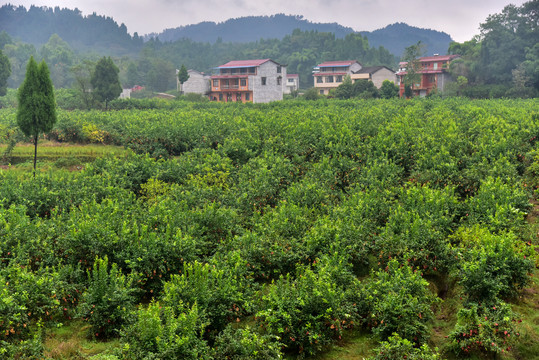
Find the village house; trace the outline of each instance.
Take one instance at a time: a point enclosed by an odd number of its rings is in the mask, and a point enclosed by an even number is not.
[[[189,93],[194,93],[203,95],[207,95],[210,90],[210,76],[203,73],[195,70],[189,69],[188,72],[189,77],[187,81],[181,84],[181,88],[184,94]],[[179,80],[176,75],[178,85],[178,90],[180,87]],[[176,74],[177,76],[179,71],[180,70],[176,70]]]
[[[372,67],[364,67],[360,70],[355,72],[351,75],[351,78],[354,82],[361,79],[372,81],[376,88],[380,89],[384,81],[388,80],[394,83],[396,82],[396,76],[394,70],[391,69],[385,66],[374,66]]]
[[[443,92],[449,83],[453,82],[452,76],[448,73],[450,62],[459,57],[459,55],[436,55],[432,56],[419,58],[420,67],[415,71],[420,75],[419,82],[412,85],[413,96],[426,96],[432,92],[435,91]],[[403,98],[405,91],[404,78],[407,73],[407,63],[402,61],[399,65],[399,70],[396,74],[398,80],[399,90],[399,95]]]
[[[299,90],[299,75],[297,74],[287,74],[287,78],[286,85],[284,92],[285,94],[289,94],[293,91],[295,91]]]
[[[354,73],[362,69],[362,65],[357,61],[330,61],[320,64],[314,68],[313,74],[314,80],[314,86],[320,95],[328,95],[331,90],[337,88],[343,81],[346,76],[350,76]]]
[[[211,76],[210,100],[222,102],[242,102],[265,103],[273,101],[282,100],[286,85],[283,79],[287,80],[286,67],[270,59],[261,59],[259,60],[247,60],[231,61],[214,69],[216,73]]]

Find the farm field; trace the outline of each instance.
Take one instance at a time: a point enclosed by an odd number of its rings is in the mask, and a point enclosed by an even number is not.
[[[539,356],[538,196],[539,178],[539,103],[535,100],[470,100],[440,99],[349,101],[291,101],[261,105],[186,104],[180,107],[99,111],[59,111],[57,125],[38,144],[38,176],[32,179],[30,165],[33,148],[15,126],[15,109],[0,109],[0,297],[0,354],[3,358],[68,359],[398,359],[532,359]]]

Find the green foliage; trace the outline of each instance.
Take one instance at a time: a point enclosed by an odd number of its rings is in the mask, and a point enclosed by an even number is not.
[[[1,49],[3,47],[0,47],[0,96],[5,96],[7,92],[7,81],[11,74],[11,65],[9,61],[9,58],[3,53]]]
[[[38,138],[41,133],[46,133],[52,129],[57,119],[53,85],[51,81],[49,71],[44,60],[39,65],[39,67],[32,56],[28,62],[26,75],[25,79],[18,92],[18,99],[17,122],[19,127],[26,136],[31,136],[34,142],[35,149],[34,156],[34,177],[35,177],[37,154]]]
[[[114,262],[109,268],[108,258],[106,256],[102,259],[96,257],[92,271],[88,271],[88,289],[83,293],[79,310],[79,316],[88,321],[91,326],[92,336],[103,339],[118,336],[121,328],[129,323],[132,319],[134,307],[134,301],[132,283],[134,277],[127,277],[123,275]]]
[[[365,320],[372,329],[373,333],[383,340],[387,339],[394,333],[416,344],[422,344],[428,339],[428,330],[427,323],[434,316],[431,307],[434,302],[434,297],[428,289],[428,282],[421,277],[420,271],[414,270],[409,265],[400,265],[397,260],[391,259],[385,270],[381,270],[372,274],[372,282],[366,284],[362,290],[365,294],[366,307]]]
[[[43,62],[38,66],[32,56],[28,63],[26,77],[18,92],[18,100],[19,104],[17,114],[17,121],[20,128],[26,136],[31,136],[35,139],[41,133],[49,132],[53,127],[56,121],[56,115],[54,95],[52,84],[49,75],[47,65]]]
[[[251,360],[265,360],[282,359],[281,349],[281,345],[278,340],[278,337],[269,335],[259,334],[249,327],[243,328],[235,328],[228,326],[225,330],[220,333],[215,343],[213,357],[217,359]]]
[[[528,274],[533,269],[534,263],[532,250],[510,233],[495,235],[484,229],[477,227],[469,230],[462,230],[456,234],[453,240],[459,242],[459,250],[462,257],[457,266],[457,273],[464,290],[473,301],[492,301],[498,297],[505,298],[515,295],[518,291],[528,284],[530,280]]]
[[[178,79],[181,84],[185,83],[189,78],[188,71],[187,73],[187,69],[183,63],[178,73]]]
[[[378,353],[374,356],[369,358],[369,360],[392,360],[396,359],[421,360],[435,360],[440,359],[440,355],[435,348],[434,353],[425,343],[420,347],[415,347],[413,342],[406,339],[403,339],[396,333],[389,337],[387,341],[382,341],[379,348],[375,350]]]
[[[357,320],[357,314],[356,301],[358,297],[359,281],[351,275],[343,257],[334,254],[334,258],[318,259],[313,267],[305,266],[298,266],[295,279],[289,274],[280,278],[269,286],[268,291],[263,297],[260,309],[256,314],[257,320],[267,333],[278,336],[288,351],[297,351],[301,354],[314,354],[318,352],[333,339],[341,337],[345,329],[352,327]]]
[[[119,79],[119,70],[110,57],[104,57],[98,61],[93,72],[92,73],[90,81],[92,86],[92,95],[100,102],[105,102],[105,107],[108,108],[108,102],[117,98],[118,98],[122,91],[122,88]]]
[[[316,88],[310,88],[304,92],[303,97],[306,100],[311,100],[309,101],[317,100],[320,98],[320,94],[319,96],[318,91]]]
[[[399,89],[397,85],[393,82],[389,80],[384,80],[379,90],[380,98],[385,99],[390,99],[398,97],[399,93]]]
[[[180,303],[170,306],[164,306],[158,302],[152,301],[147,308],[142,308],[137,311],[137,320],[122,333],[122,339],[125,343],[122,353],[122,358],[127,360],[160,359],[164,360],[185,359],[199,360],[204,359],[211,359],[209,346],[201,337],[204,331],[206,324],[202,321],[196,303],[189,307]]]
[[[499,354],[511,351],[517,341],[519,334],[515,321],[515,315],[512,311],[510,305],[502,301],[497,301],[478,303],[473,302],[468,304],[463,308],[459,310],[457,317],[457,323],[454,329],[448,337],[451,341],[449,348],[458,355],[485,354]]]
[[[233,268],[218,269],[213,265],[196,262],[184,264],[182,275],[174,275],[164,286],[164,291],[162,299],[163,304],[179,311],[182,304],[189,306],[197,305],[200,310],[200,317],[206,320],[209,326],[209,331],[222,331],[228,322],[242,315],[244,305],[243,293],[246,282],[241,277],[245,263],[238,259]]]

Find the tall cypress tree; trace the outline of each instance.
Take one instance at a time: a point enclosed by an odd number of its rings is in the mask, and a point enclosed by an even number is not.
[[[27,136],[32,136],[35,145],[34,158],[34,170],[33,174],[35,179],[38,141],[39,134],[51,131],[56,121],[56,105],[54,95],[54,90],[48,67],[44,61],[38,65],[32,56],[27,64],[26,76],[18,91],[18,98],[17,123],[23,133]]]
[[[105,102],[105,108],[108,109],[108,102],[119,97],[122,92],[122,87],[119,80],[119,70],[110,57],[104,57],[97,62],[97,64],[91,78],[91,83],[93,90],[93,94],[98,101]]]

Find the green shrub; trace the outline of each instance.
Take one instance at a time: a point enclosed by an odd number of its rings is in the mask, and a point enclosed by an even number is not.
[[[461,355],[482,354],[497,354],[506,352],[511,350],[517,340],[519,333],[515,325],[515,315],[512,311],[510,305],[498,300],[491,302],[485,302],[480,304],[471,302],[467,304],[464,308],[460,309],[457,315],[457,323],[454,329],[448,337],[451,341],[449,348],[457,354]]]
[[[378,271],[372,274],[372,281],[364,286],[363,290],[366,298],[368,313],[364,314],[367,324],[371,327],[374,334],[386,341],[394,332],[401,337],[417,344],[423,344],[428,338],[427,322],[434,317],[431,308],[435,300],[428,288],[428,282],[422,278],[419,272],[406,265],[400,265],[397,260],[391,259],[385,270]]]
[[[396,333],[389,337],[387,341],[382,341],[379,348],[376,349],[376,355],[367,360],[394,360],[398,359],[417,360],[437,360],[442,359],[436,348],[433,352],[426,343],[419,347],[414,346],[414,343],[406,339],[403,339]]]
[[[278,337],[269,335],[259,334],[249,327],[243,328],[235,328],[229,326],[218,335],[215,343],[213,357],[217,359],[242,360],[265,360],[282,359],[281,345],[278,340]]]
[[[134,308],[134,300],[132,284],[133,277],[127,277],[121,273],[116,264],[112,264],[109,271],[109,264],[107,256],[102,259],[96,257],[92,271],[88,271],[88,278],[89,284],[88,289],[84,292],[79,309],[79,315],[90,323],[93,337],[104,339],[117,336],[122,327],[128,324],[132,319]]]
[[[169,306],[164,306],[158,302],[153,302],[145,309],[138,309],[136,322],[126,328],[122,335],[122,339],[125,343],[122,353],[122,358],[128,360],[141,360],[154,359],[165,360],[188,359],[197,360],[210,359],[210,348],[202,338],[206,324],[202,321],[196,303],[189,308],[181,303],[175,304],[176,310]]]
[[[258,323],[271,335],[278,336],[288,351],[298,351],[302,354],[314,354],[336,339],[341,337],[345,329],[352,327],[357,320],[357,311],[356,307],[360,282],[352,275],[345,259],[336,255],[332,258],[317,262],[313,267],[305,266],[298,266],[295,279],[290,275],[282,276],[268,287],[268,293],[264,295],[259,310],[256,314]]]
[[[230,320],[235,319],[242,314],[245,299],[243,298],[244,284],[237,271],[237,267],[246,266],[239,258],[237,263],[230,268],[218,268],[214,265],[200,263],[196,261],[192,263],[184,263],[182,275],[173,275],[170,280],[165,283],[162,298],[162,303],[178,311],[177,304],[185,304],[189,306],[197,305],[200,312],[199,316],[207,321],[209,325],[208,330],[211,335],[222,330]]]
[[[530,274],[534,266],[534,253],[512,233],[493,234],[484,228],[476,227],[469,229],[462,229],[452,238],[459,242],[459,251],[462,257],[457,264],[456,273],[459,278],[459,282],[463,287],[466,294],[474,301],[491,301],[498,297],[508,297],[514,295],[531,281]]]

